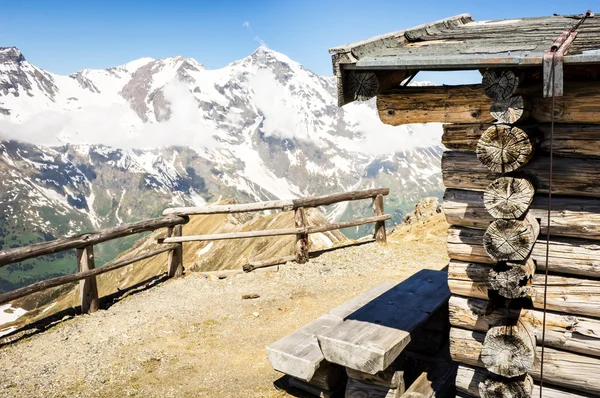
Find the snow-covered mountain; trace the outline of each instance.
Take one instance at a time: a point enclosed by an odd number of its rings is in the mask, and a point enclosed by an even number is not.
[[[194,60],[178,57],[156,60],[146,58],[103,70],[86,70],[67,76],[52,74],[29,63],[17,48],[0,48],[0,248],[8,247],[154,216],[168,206],[196,205],[230,196],[242,202],[320,194],[389,185],[392,193],[385,202],[396,222],[422,195],[441,195],[439,125],[387,126],[379,121],[373,102],[354,103],[341,108],[336,106],[334,78],[316,75],[284,55],[260,46],[252,55],[213,71]],[[23,283],[15,275],[19,267],[29,268],[29,275],[44,273],[42,259],[29,264],[0,268],[0,278],[12,285]],[[364,212],[372,214],[368,202],[326,208],[331,219],[349,218]],[[52,273],[72,270],[72,260],[53,257]],[[108,257],[129,244],[126,240],[121,246],[100,248],[100,256]]]

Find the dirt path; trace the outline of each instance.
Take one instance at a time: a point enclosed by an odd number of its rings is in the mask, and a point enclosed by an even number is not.
[[[326,253],[304,265],[288,264],[275,273],[251,273],[220,280],[203,279],[194,274],[168,282],[125,299],[106,310],[63,322],[45,332],[0,348],[0,397],[205,397],[286,397],[286,393],[275,388],[272,383],[282,375],[272,370],[265,353],[265,346],[355,296],[385,281],[401,281],[421,268],[440,269],[447,264],[443,220],[437,215],[424,224],[405,228],[384,246],[373,243]],[[258,299],[242,300],[243,294],[259,294]]]

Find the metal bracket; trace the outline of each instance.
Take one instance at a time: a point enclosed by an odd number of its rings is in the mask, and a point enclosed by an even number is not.
[[[555,96],[563,96],[563,60],[564,54],[568,49],[571,44],[576,37],[578,33],[568,30],[561,34],[561,35],[544,54],[543,59],[543,94],[544,98]],[[554,59],[554,73],[552,66]],[[554,86],[553,88],[552,80],[554,80]]]

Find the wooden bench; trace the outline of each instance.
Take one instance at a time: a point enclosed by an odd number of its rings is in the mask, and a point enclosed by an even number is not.
[[[322,353],[327,361],[373,375],[386,369],[396,359],[411,340],[411,334],[416,330],[439,308],[446,304],[450,296],[447,282],[447,273],[439,271],[421,270],[401,283],[388,290],[347,316],[342,322],[334,327],[319,331],[317,337]]]
[[[274,369],[321,388],[323,397],[334,387],[332,381],[342,379],[333,375],[332,371],[345,368],[351,379],[347,396],[354,396],[353,390],[362,388],[360,383],[377,385],[383,394],[386,388],[401,394],[404,390],[404,383],[400,355],[411,341],[411,334],[417,330],[438,310],[445,306],[450,295],[447,284],[447,274],[441,271],[421,270],[400,284],[384,283],[351,300],[267,347],[269,359]]]
[[[274,369],[281,372],[317,386],[325,390],[330,390],[334,388],[337,377],[336,372],[343,373],[343,367],[332,368],[325,360],[315,335],[323,333],[341,323],[348,316],[377,297],[394,287],[393,283],[384,283],[354,298],[285,337],[269,345],[266,350],[270,361]]]

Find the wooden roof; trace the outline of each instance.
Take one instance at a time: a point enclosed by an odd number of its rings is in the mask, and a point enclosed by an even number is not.
[[[449,70],[464,70],[494,67],[513,67],[538,66],[542,64],[543,55],[564,32],[570,30],[582,19],[583,15],[556,16],[487,21],[474,21],[468,13],[453,17],[330,49],[335,73],[338,77],[338,85],[344,85],[344,72],[350,70],[390,71]],[[576,30],[577,36],[565,54],[564,63],[577,63],[600,64],[600,17],[594,17],[592,13]],[[340,104],[351,102],[347,100],[340,100]],[[343,88],[339,87],[341,95]]]

